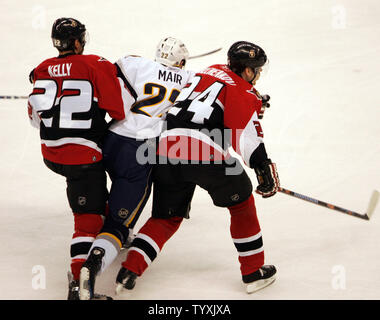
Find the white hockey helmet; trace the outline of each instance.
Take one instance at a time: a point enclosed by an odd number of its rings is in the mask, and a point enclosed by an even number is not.
[[[189,56],[188,50],[181,40],[172,37],[168,37],[161,40],[157,46],[156,54],[155,57],[155,61],[167,66],[170,66],[182,68],[184,67]]]

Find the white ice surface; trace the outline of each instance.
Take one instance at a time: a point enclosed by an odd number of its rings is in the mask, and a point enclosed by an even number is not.
[[[257,84],[259,92],[271,94],[271,108],[267,110],[262,124],[268,153],[277,166],[283,187],[356,211],[364,213],[373,189],[380,189],[380,21],[380,4],[378,0],[307,0],[227,1],[223,0],[161,1],[154,0],[130,1],[54,1],[0,0],[0,95],[25,95],[30,93],[29,71],[43,60],[57,54],[50,41],[50,28],[56,17],[75,16],[87,26],[91,39],[85,52],[99,54],[113,61],[126,54],[136,54],[153,58],[156,44],[164,36],[174,36],[182,39],[193,56],[223,46],[223,51],[210,56],[189,61],[187,68],[197,70],[215,63],[225,63],[228,47],[237,40],[249,40],[264,47],[271,61],[268,73]],[[198,189],[193,202],[191,217],[165,246],[162,253],[138,282],[132,294],[131,299],[251,299],[380,299],[380,211],[378,207],[370,221],[361,220],[281,194],[269,199],[255,198],[264,239],[266,262],[278,266],[278,279],[270,287],[249,296],[242,288],[237,254],[229,235],[229,215],[227,210],[214,207],[206,192]],[[0,182],[0,299],[66,299],[67,289],[66,273],[70,264],[69,248],[73,227],[73,219],[66,200],[64,179],[48,170],[42,162],[38,132],[28,124],[25,100],[0,100],[1,135]],[[125,253],[97,281],[97,291],[113,295],[115,277]],[[41,265],[46,272],[46,289],[37,289],[32,285],[40,273],[32,273]],[[138,227],[149,217],[151,205],[149,201],[139,221]],[[254,173],[247,169],[255,186],[256,180]]]

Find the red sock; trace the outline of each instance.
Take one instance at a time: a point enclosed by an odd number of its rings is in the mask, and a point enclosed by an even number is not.
[[[179,217],[175,217],[168,219],[164,219],[150,218],[139,231],[134,240],[131,247],[128,252],[126,260],[122,263],[123,267],[135,273],[140,276],[148,267],[158,255],[164,245],[178,229],[183,219]]]
[[[253,195],[251,195],[249,199],[235,206],[228,208],[230,212],[231,218],[230,232],[235,246],[239,254],[239,260],[241,267],[241,271],[242,275],[246,275],[258,270],[264,263],[264,252],[260,226],[257,216]]]
[[[89,250],[91,247],[92,243],[102,227],[103,221],[101,215],[95,214],[74,214],[74,232],[72,238],[70,250],[71,258],[71,271],[75,280],[79,279],[80,270],[84,262],[86,261]]]

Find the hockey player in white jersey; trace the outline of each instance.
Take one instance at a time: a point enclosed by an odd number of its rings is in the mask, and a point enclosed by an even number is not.
[[[181,90],[185,86],[192,76],[192,72],[183,70],[189,55],[186,47],[180,40],[169,37],[159,41],[154,61],[141,57],[129,55],[118,60],[115,64],[118,69],[118,76],[124,83],[124,99],[130,102],[130,110],[123,121],[114,121],[110,126],[102,147],[105,166],[112,182],[109,198],[109,213],[105,220],[104,226],[93,243],[90,254],[81,271],[80,280],[80,299],[84,300],[92,298],[94,294],[95,278],[98,273],[103,271],[112,263],[128,240],[137,221],[149,197],[151,190],[151,171],[154,164],[148,163],[142,163],[138,158],[138,150],[149,150],[149,145],[155,151],[155,140],[161,133],[166,113],[173,104]]]

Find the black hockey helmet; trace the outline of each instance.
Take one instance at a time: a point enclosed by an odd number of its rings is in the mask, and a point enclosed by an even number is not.
[[[74,50],[74,43],[77,38],[81,44],[83,48],[86,42],[86,30],[85,26],[77,20],[72,18],[58,18],[54,23],[52,29],[51,36],[53,43],[54,47],[56,47],[59,51]]]
[[[254,70],[263,66],[264,66],[267,61],[267,57],[263,49],[257,45],[246,41],[238,41],[233,44],[228,51],[227,55],[228,57],[228,65],[231,70],[236,74],[240,75],[246,67],[250,67]]]

